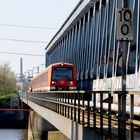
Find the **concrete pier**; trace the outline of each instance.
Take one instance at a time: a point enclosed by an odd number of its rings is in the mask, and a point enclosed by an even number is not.
[[[28,130],[28,140],[69,140],[64,134],[59,131],[52,125],[47,121],[35,112],[34,111],[30,111],[29,115]]]

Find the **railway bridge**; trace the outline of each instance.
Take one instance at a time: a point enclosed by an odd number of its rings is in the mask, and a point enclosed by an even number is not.
[[[46,67],[50,64],[63,61],[76,65],[77,75],[78,91],[69,94],[67,93],[47,93],[43,94],[39,93],[33,94],[25,94],[21,99],[42,116],[49,121],[65,134],[69,139],[78,140],[86,139],[86,137],[93,137],[99,139],[103,139],[103,136],[111,139],[115,138],[132,139],[136,138],[137,133],[134,134],[134,130],[138,130],[139,124],[137,120],[139,117],[139,102],[140,94],[139,96],[140,86],[140,63],[139,59],[140,53],[140,38],[139,40],[140,32],[140,0],[81,0],[74,9],[58,31],[46,47],[46,54],[45,58],[46,62]],[[62,123],[60,120],[64,121],[66,125],[61,125]],[[101,135],[98,135],[98,129]],[[114,118],[114,120],[112,116],[118,116]],[[88,97],[84,100],[87,95]]]
[[[128,92],[127,94],[130,98],[130,102],[125,106],[126,112],[125,117],[122,116],[123,113],[121,111],[122,104],[120,104],[120,97],[121,91],[113,93],[118,96],[118,103],[113,103],[112,101],[111,92],[105,91],[60,91],[52,91],[45,93],[25,93],[20,96],[20,99],[32,109],[40,116],[50,123],[45,123],[45,121],[39,121],[43,119],[35,119],[30,115],[29,123],[30,129],[35,129],[33,124],[39,122],[37,128],[41,127],[41,131],[47,135],[47,131],[58,130],[64,134],[68,139],[73,140],[90,140],[95,139],[99,140],[104,139],[102,140],[109,139],[116,139],[120,140],[121,138],[126,139],[134,140],[138,140],[140,136],[140,106],[134,106],[134,97],[138,94],[135,92]],[[104,96],[108,96],[108,101],[104,100]],[[92,99],[88,100],[92,94]],[[32,134],[31,137],[32,140],[34,134]],[[125,128],[121,126],[125,124]],[[46,126],[43,125],[46,124]]]

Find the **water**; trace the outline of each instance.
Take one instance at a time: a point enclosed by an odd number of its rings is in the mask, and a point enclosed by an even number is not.
[[[25,129],[0,129],[0,140],[27,140],[27,130]]]

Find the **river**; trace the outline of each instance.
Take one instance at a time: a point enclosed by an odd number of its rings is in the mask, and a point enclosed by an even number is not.
[[[27,140],[27,129],[0,129],[0,140]]]

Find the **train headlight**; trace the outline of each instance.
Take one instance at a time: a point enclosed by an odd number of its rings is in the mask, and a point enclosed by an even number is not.
[[[70,81],[69,84],[72,85],[73,83],[73,81]]]
[[[52,80],[52,84],[55,84],[57,82],[53,81]]]

